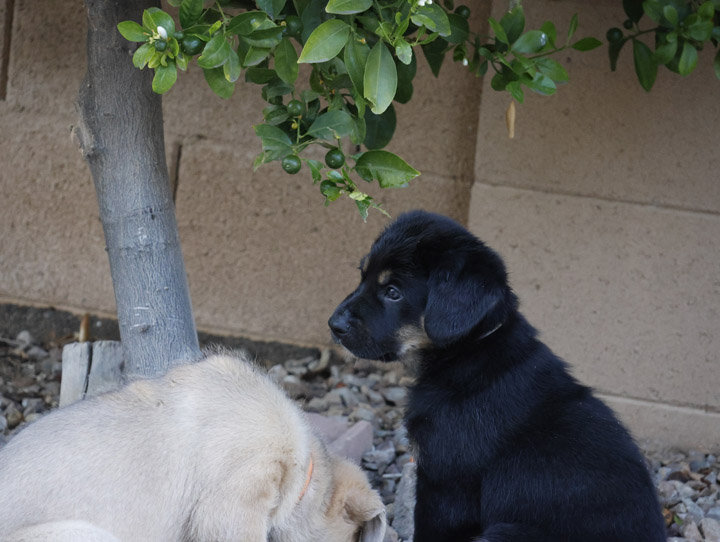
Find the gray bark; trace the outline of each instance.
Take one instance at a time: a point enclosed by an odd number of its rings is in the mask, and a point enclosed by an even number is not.
[[[145,8],[161,5],[157,0],[85,0],[88,27],[87,42],[87,72],[79,93],[80,122],[76,134],[94,181],[110,264],[126,367],[124,373],[130,377],[151,376],[163,373],[176,362],[199,357],[199,348],[186,279],[165,155],[161,97],[151,90],[152,70],[133,68],[131,57],[137,46],[126,41],[116,29],[117,23],[126,20],[139,21]]]

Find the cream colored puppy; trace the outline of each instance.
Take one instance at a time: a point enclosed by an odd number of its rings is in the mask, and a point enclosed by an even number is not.
[[[330,457],[313,433],[301,410],[263,374],[245,360],[217,354],[197,363],[177,367],[161,378],[134,382],[121,390],[82,401],[47,415],[23,430],[0,451],[0,540],[26,541],[129,542],[382,542],[386,528],[385,511],[381,500],[359,468],[346,460]],[[74,528],[78,534],[72,539],[67,533]]]

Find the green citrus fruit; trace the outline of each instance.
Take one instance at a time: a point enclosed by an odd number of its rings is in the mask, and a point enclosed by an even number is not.
[[[630,19],[626,19],[623,23],[623,27],[628,30],[632,29],[634,25],[632,20]]]
[[[286,156],[282,161],[282,166],[283,170],[290,174],[295,174],[299,172],[301,168],[301,159],[296,155],[292,154]]]
[[[162,40],[156,40],[154,43],[154,47],[156,51],[161,52],[163,52],[167,50],[168,45],[166,41]]]
[[[184,37],[184,33],[181,31],[177,31],[173,33],[173,36],[176,40],[180,42]]]
[[[341,167],[345,162],[345,157],[341,150],[337,148],[328,151],[325,157],[325,162],[328,167],[335,169]]]
[[[288,15],[285,20],[286,25],[285,27],[285,31],[288,36],[299,36],[303,29],[303,24],[299,17],[295,15]]]
[[[298,100],[291,100],[287,105],[287,111],[291,116],[296,117],[301,116],[303,111],[304,107],[302,102]]]
[[[455,9],[455,13],[466,19],[468,19],[470,16],[471,11],[469,7],[465,5],[460,5]]]
[[[624,35],[623,31],[619,28],[615,27],[608,30],[606,34],[606,37],[609,42],[613,43],[621,41],[623,39]]]
[[[181,43],[181,47],[183,52],[187,55],[192,56],[200,53],[204,48],[205,44],[200,38],[191,35],[187,35],[182,38]]]

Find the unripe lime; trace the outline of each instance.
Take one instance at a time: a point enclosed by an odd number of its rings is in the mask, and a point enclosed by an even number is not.
[[[286,156],[282,161],[282,166],[283,170],[290,174],[295,174],[299,172],[301,168],[301,159],[296,155],[292,154]]]
[[[342,166],[345,162],[345,157],[341,150],[337,148],[328,151],[325,157],[325,161],[328,167],[336,169]]]
[[[301,116],[303,111],[304,107],[302,102],[298,100],[291,100],[287,105],[287,111],[291,116],[296,117]]]

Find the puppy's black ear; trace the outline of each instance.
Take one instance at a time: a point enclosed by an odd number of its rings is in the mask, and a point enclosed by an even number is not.
[[[492,332],[503,323],[508,312],[509,296],[509,288],[506,281],[504,266],[496,255],[491,254],[492,261],[487,261],[487,255],[479,254],[461,254],[447,256],[430,268],[428,283],[428,296],[424,318],[425,332],[433,343],[440,347],[448,346],[473,332],[478,336]]]

